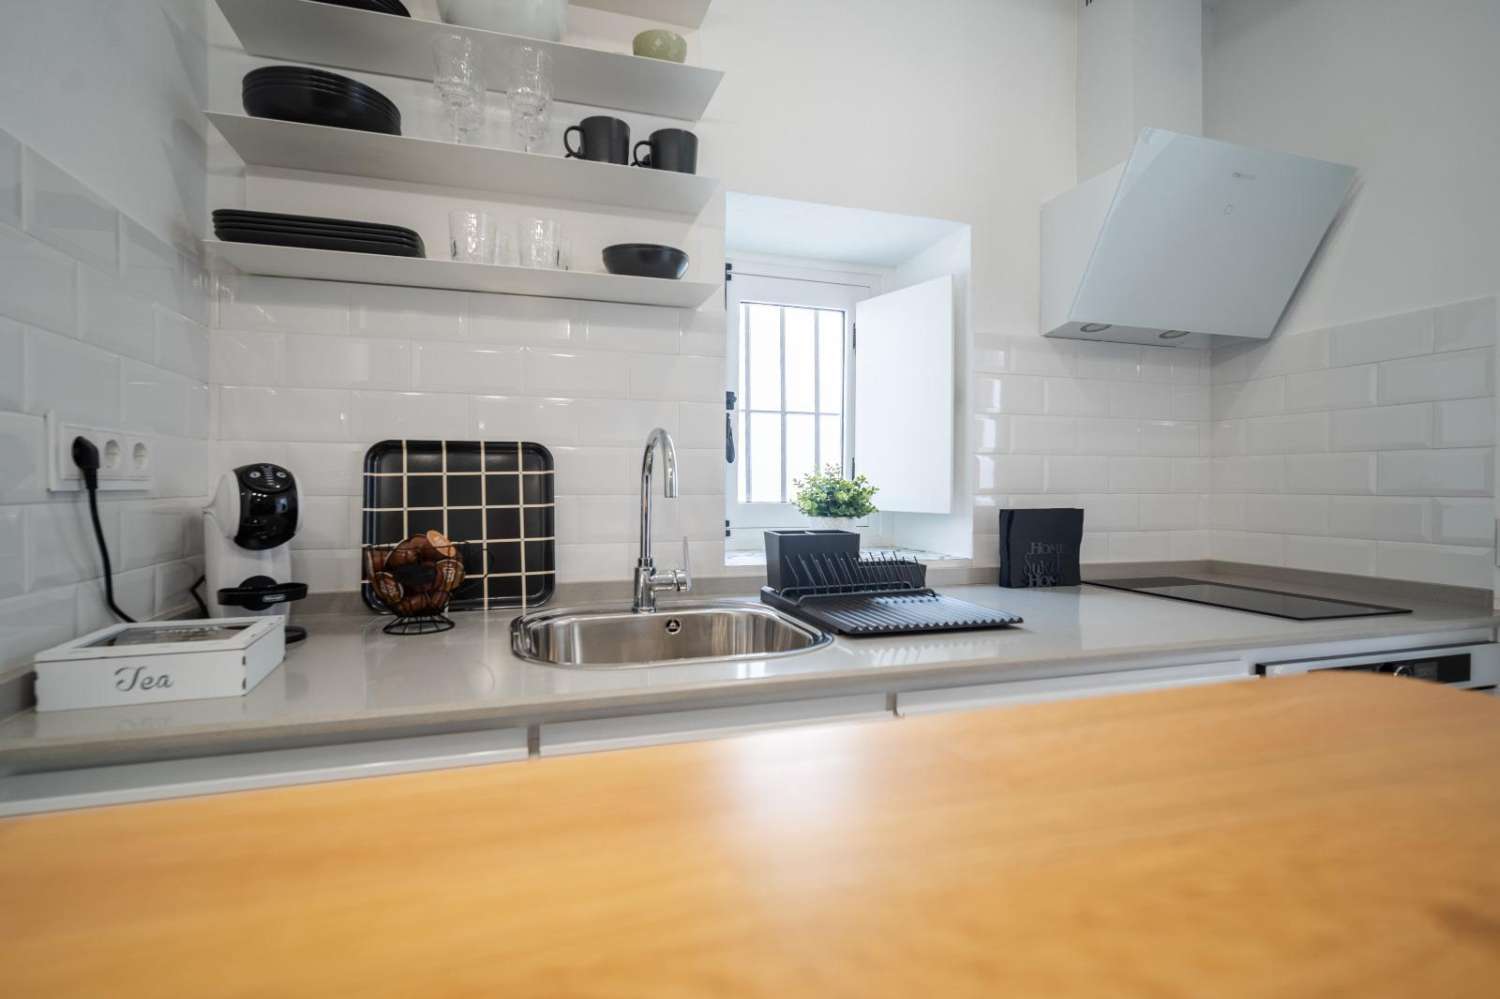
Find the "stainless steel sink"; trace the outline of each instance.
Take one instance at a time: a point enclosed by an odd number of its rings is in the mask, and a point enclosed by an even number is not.
[[[786,656],[830,643],[830,635],[762,605],[726,602],[664,605],[654,612],[639,613],[626,609],[560,609],[519,616],[512,624],[512,645],[516,656],[529,661],[569,668],[620,668]]]

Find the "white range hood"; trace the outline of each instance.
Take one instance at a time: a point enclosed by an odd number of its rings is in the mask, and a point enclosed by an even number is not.
[[[1291,296],[1348,193],[1355,174],[1353,167],[1277,152],[1264,151],[1153,128],[1143,129],[1128,160],[1045,204],[1042,211],[1041,330],[1045,336],[1206,348],[1218,337],[1265,339],[1272,333]]]

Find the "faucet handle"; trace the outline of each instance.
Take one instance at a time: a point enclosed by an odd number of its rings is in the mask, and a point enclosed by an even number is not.
[[[678,592],[690,592],[692,585],[690,552],[688,539],[685,534],[682,539],[682,567],[673,573]]]

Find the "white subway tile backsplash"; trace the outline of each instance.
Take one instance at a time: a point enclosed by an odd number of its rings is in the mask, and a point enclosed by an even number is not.
[[[1431,353],[1434,347],[1434,328],[1433,313],[1429,310],[1377,318],[1331,329],[1331,365],[1338,367],[1376,362]]]
[[[973,406],[976,411],[1012,414],[1036,414],[1044,412],[1044,381],[1039,376],[1021,375],[981,375],[974,378],[973,387]],[[1045,412],[1050,413],[1055,411],[1049,406],[1045,406]]]
[[[303,496],[301,500],[297,533],[292,542],[294,549],[348,549],[358,542],[351,535],[353,524],[351,520],[349,498],[344,496]]]
[[[975,372],[1003,373],[1010,370],[1010,362],[1012,338],[997,335],[974,332],[970,360],[970,368]]]
[[[556,534],[559,539],[566,539],[568,544],[594,544],[628,542],[638,539],[640,530],[640,501],[638,496],[626,495],[569,495],[558,497],[556,504]],[[653,537],[665,537],[661,533],[653,522]],[[669,504],[664,502],[653,509],[660,511]],[[721,522],[723,508],[720,504]]]
[[[1118,418],[1171,419],[1174,415],[1173,399],[1176,390],[1164,391],[1162,385],[1146,382],[1107,382],[1110,416]]]
[[[156,332],[154,361],[156,366],[177,372],[201,382],[207,382],[210,377],[211,340],[207,329],[189,318],[158,307],[155,310]]]
[[[1378,457],[1377,488],[1380,493],[1388,495],[1404,495],[1487,496],[1492,494],[1492,449],[1441,449],[1443,450],[1381,452]]]
[[[486,440],[522,440],[540,443],[549,448],[577,442],[577,402],[567,399],[550,399],[520,396],[475,396],[472,402],[475,423],[473,435]]]
[[[349,391],[336,390],[253,387],[225,385],[218,388],[219,410],[219,436],[225,440],[302,442],[347,440],[349,436],[352,400]],[[380,437],[367,437],[372,443]]]
[[[1008,341],[1009,357],[1009,370],[1018,374],[1068,376],[1074,374],[1075,356],[1075,346],[1072,342],[1036,337],[1018,337]],[[1006,370],[1004,367],[983,370]]]
[[[102,573],[86,501],[81,494],[72,494],[67,501],[30,506],[26,510],[28,590],[35,591],[95,578]],[[100,521],[106,541],[112,551],[120,551],[120,504],[115,502],[99,502]]]
[[[1136,493],[1163,493],[1173,491],[1173,459],[1158,457],[1113,457],[1108,459],[1108,489],[1115,492]]]
[[[351,286],[337,283],[261,277],[239,276],[220,284],[217,326],[222,329],[254,329],[337,335],[349,333]]]
[[[151,432],[186,437],[202,432],[201,428],[195,428],[189,412],[192,383],[182,376],[137,361],[125,360],[123,364],[123,423],[126,430]]]
[[[73,585],[0,601],[0,675],[12,675],[19,670],[30,670],[35,653],[67,641],[76,636],[76,594]]]
[[[1131,562],[1154,561],[1164,561],[1172,558],[1171,534],[1165,530],[1160,532],[1145,532],[1113,533],[1109,535],[1109,561],[1127,561]]]
[[[1437,309],[1435,315],[1435,350],[1446,351],[1495,346],[1497,337],[1497,298],[1488,297],[1453,304]]]
[[[1074,345],[1075,350],[1074,375],[1082,379],[1109,379],[1132,380],[1140,377],[1142,348],[1136,345],[1086,341],[1077,341]]]
[[[588,345],[596,349],[618,351],[638,351],[667,354],[678,352],[680,345],[681,314],[676,310],[658,307],[612,303],[583,303],[582,310],[585,321],[584,337]]]
[[[39,415],[55,410],[63,419],[88,425],[108,427],[116,425],[121,418],[121,360],[117,355],[41,329],[27,329],[26,334],[26,378],[28,410]]]
[[[1206,531],[1183,531],[1179,530],[1169,533],[1169,546],[1170,558],[1175,561],[1197,561],[1206,560],[1211,557],[1211,534]]]
[[[1283,551],[1283,564],[1289,568],[1320,572],[1362,575],[1375,574],[1377,542],[1327,537],[1295,537],[1285,539]]]
[[[278,458],[296,477],[299,489],[304,495],[357,496],[361,494],[363,478],[363,460],[368,445],[361,443],[352,444],[336,443],[290,443],[274,447],[285,449]],[[276,455],[259,459],[277,461]]]
[[[726,353],[728,332],[728,317],[724,309],[709,309],[683,313],[680,349],[683,353],[704,356],[724,357]]]
[[[1078,434],[1077,421],[1071,418],[1038,416],[1015,416],[1010,418],[1011,436],[1011,450],[1017,453],[1058,454],[1070,454],[1078,450]]]
[[[1490,549],[1384,542],[1377,544],[1376,574],[1382,577],[1478,588],[1490,588],[1493,582],[1492,555]]]
[[[588,447],[566,446],[550,448],[554,458],[556,491],[559,496],[570,495],[628,494],[632,489],[639,490],[641,448],[637,445],[629,447]]]
[[[277,386],[285,382],[286,364],[286,333],[261,331],[215,330],[210,338],[210,369],[213,382],[220,385],[254,385]]]
[[[1197,530],[1201,525],[1201,512],[1202,504],[1199,496],[1194,494],[1149,494],[1139,496],[1139,528],[1149,531],[1164,531]]]
[[[1361,366],[1288,374],[1285,380],[1285,407],[1288,412],[1338,409],[1373,406],[1376,401],[1377,365]]]
[[[1216,458],[1212,459],[1212,491],[1232,493],[1274,493],[1283,491],[1285,462],[1289,459],[1278,456],[1244,456]]]
[[[1358,453],[1288,455],[1283,458],[1285,491],[1291,493],[1349,494],[1353,495],[1368,494],[1375,491],[1375,474],[1376,460],[1374,454]]]
[[[373,285],[357,285],[350,294],[349,331],[357,335],[379,337],[417,338],[439,340],[463,339],[466,332],[466,313],[467,295],[445,290]]]
[[[526,376],[525,386],[530,394],[551,396],[582,397],[626,397],[628,393],[627,355],[587,351],[552,351],[530,348],[525,358]]]
[[[1142,497],[1131,494],[1102,493],[1077,495],[1071,502],[1085,510],[1085,525],[1092,531],[1131,531],[1141,528]]]
[[[168,504],[147,504],[127,503],[120,506],[121,525],[118,552],[119,566],[126,570],[143,568],[182,557],[185,529],[190,521],[196,528],[202,520],[191,515],[187,509],[174,507]],[[303,525],[299,519],[299,534]]]
[[[20,411],[25,409],[24,328],[14,321],[0,317],[0,410]]]
[[[1412,499],[1389,497],[1332,496],[1328,499],[1331,530],[1333,534],[1344,537],[1399,541],[1424,541],[1432,538],[1430,501],[1423,499]]]
[[[60,168],[28,149],[26,153],[25,214],[28,231],[41,240],[77,258],[111,273],[118,268],[119,221],[114,208]]]
[[[1044,458],[1045,478],[1044,491],[1050,493],[1098,493],[1110,490],[1110,458],[1090,456],[1049,455]]]
[[[24,593],[26,589],[26,533],[24,523],[24,508],[17,506],[0,507],[0,598],[10,598]]]
[[[695,448],[716,448],[722,450],[725,445],[725,411],[721,402],[715,404],[688,402],[678,404],[678,423],[674,437],[678,447]]]
[[[413,371],[418,370],[429,376],[431,383],[414,386],[422,389],[452,391],[462,389],[471,373],[475,382],[494,368],[483,356],[468,355],[462,350],[454,352],[455,367],[445,368],[439,362],[422,369],[420,361],[414,362],[425,347],[441,352],[448,345],[419,343],[413,346],[401,341],[352,337],[287,334],[284,341],[285,365],[284,384],[295,387],[397,389],[413,388]],[[459,384],[441,385],[444,373],[452,376]]]
[[[1285,384],[1282,376],[1215,387],[1212,398],[1212,419],[1219,420],[1278,414],[1285,409]]]
[[[1329,413],[1306,413],[1301,414],[1250,419],[1246,421],[1246,452],[1253,455],[1284,454],[1327,451],[1329,447]]]
[[[979,455],[975,457],[975,489],[980,492],[1023,493],[1039,494],[1044,492],[1046,481],[1043,456],[1034,455],[1020,455],[999,454],[995,455]]]
[[[1484,397],[1473,399],[1440,402],[1435,404],[1436,420],[1435,446],[1443,448],[1460,447],[1491,446],[1494,440],[1495,414],[1493,397]]]
[[[1077,429],[1078,453],[1099,455],[1134,454],[1140,452],[1142,435],[1139,422],[1132,420],[1119,420],[1103,418],[1078,418],[1076,422]]]
[[[292,573],[294,578],[308,583],[310,593],[325,593],[356,590],[361,576],[361,557],[357,550],[302,549],[292,551]]]
[[[124,281],[134,295],[201,324],[207,324],[210,319],[210,280],[198,263],[129,218],[122,217],[123,240],[122,247]]]
[[[630,397],[640,399],[648,399],[692,401],[709,403],[724,399],[726,376],[724,359],[720,357],[644,355],[630,356],[627,364]]]
[[[0,131],[0,222],[19,228],[21,223],[22,169],[22,145],[7,133]]]
[[[565,346],[574,338],[574,327],[583,328],[578,304],[562,300],[504,295],[470,294],[465,299],[467,333],[470,338],[479,341],[520,345]]]
[[[349,434],[353,440],[373,442],[385,439],[465,439],[473,425],[469,396],[413,392],[353,391],[350,396]]]
[[[1210,495],[1208,504],[1206,502],[1202,520],[1207,528],[1216,530],[1241,531],[1246,528],[1246,505],[1248,497],[1244,494],[1216,493]]]
[[[1491,547],[1495,541],[1496,520],[1493,502],[1489,498],[1477,499],[1451,499],[1442,498],[1431,500],[1434,512],[1434,540],[1442,544],[1470,546]]]
[[[1109,415],[1109,404],[1108,383],[1049,377],[1044,379],[1043,390],[1039,401],[1033,394],[1029,384],[1038,380],[1027,376],[1028,389],[1024,397],[1024,408],[1006,408],[1005,412],[1044,412],[1049,415],[1096,417],[1105,417]]]
[[[21,503],[42,500],[45,495],[47,476],[44,421],[41,417],[0,411],[0,465],[4,470],[4,475],[0,477],[0,504]]]
[[[1245,501],[1246,523],[1247,530],[1278,534],[1317,535],[1327,534],[1329,530],[1329,501],[1327,497],[1319,496],[1258,494],[1247,496]]]
[[[1379,400],[1383,404],[1489,396],[1491,391],[1492,347],[1475,350],[1459,351],[1381,363],[1379,373]]]
[[[0,312],[22,322],[70,335],[77,330],[75,280],[77,265],[65,255],[13,228],[0,224]]]
[[[1171,488],[1172,492],[1208,493],[1212,487],[1212,461],[1207,458],[1171,458]]]
[[[1246,424],[1244,420],[1218,421],[1212,425],[1211,435],[1210,452],[1214,457],[1226,457],[1242,455],[1246,452]]]
[[[972,418],[971,431],[971,445],[974,453],[992,453],[1010,450],[1010,429],[1012,417],[995,415],[977,414]]]
[[[1281,374],[1309,371],[1328,367],[1330,359],[1330,339],[1326,329],[1292,335],[1279,335],[1248,352],[1246,356],[1248,378],[1263,378]]]
[[[1143,421],[1139,426],[1140,451],[1142,455],[1194,457],[1199,454],[1200,439],[1199,424],[1195,422],[1173,421]]]
[[[1187,385],[1174,387],[1171,391],[1170,402],[1171,417],[1178,420],[1209,421],[1212,417],[1212,401],[1211,390],[1208,385]]]
[[[1429,403],[1336,411],[1331,414],[1330,447],[1336,451],[1362,451],[1425,448],[1433,444],[1433,408]]]
[[[576,401],[578,437],[579,443],[589,445],[632,445],[639,448],[653,428],[662,427],[673,433],[678,425],[678,405],[670,402],[581,399]],[[684,446],[700,446],[699,438],[682,435]],[[718,440],[723,444],[723,422],[721,414],[717,422]]]
[[[1210,544],[1213,558],[1223,561],[1276,566],[1284,565],[1284,551],[1286,543],[1291,540],[1279,534],[1216,531],[1211,533]]]
[[[109,351],[148,362],[154,360],[156,347],[156,321],[155,310],[152,304],[129,293],[118,278],[88,266],[78,268],[79,294],[79,335],[85,340]]]

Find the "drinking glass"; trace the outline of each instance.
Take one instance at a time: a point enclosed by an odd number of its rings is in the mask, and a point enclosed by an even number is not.
[[[520,44],[510,50],[507,80],[507,99],[511,116],[512,129],[524,151],[530,152],[546,135],[552,96],[552,67],[550,53],[542,47]]]
[[[461,35],[437,35],[433,43],[434,69],[434,86],[447,112],[455,142],[471,142],[483,124],[485,89],[479,52],[470,39]]]
[[[520,266],[542,268],[556,268],[560,233],[560,227],[555,220],[536,218],[524,220],[520,223],[518,245]]]
[[[454,210],[449,212],[450,248],[452,260],[474,263],[495,263],[497,229],[494,217],[487,212],[470,210]]]

